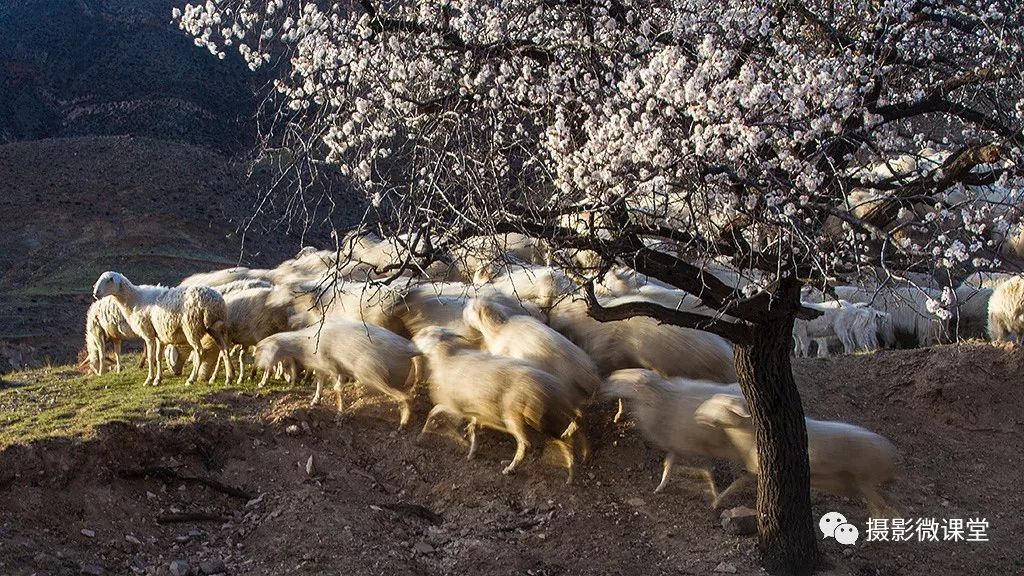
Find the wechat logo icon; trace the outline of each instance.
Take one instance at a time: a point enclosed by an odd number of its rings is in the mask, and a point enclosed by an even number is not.
[[[819,519],[819,528],[823,534],[823,540],[832,537],[838,542],[845,545],[855,545],[859,537],[859,531],[857,527],[847,521],[846,517],[842,514],[837,512],[828,512]]]

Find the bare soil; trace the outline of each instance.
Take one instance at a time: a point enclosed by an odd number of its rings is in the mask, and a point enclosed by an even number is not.
[[[476,460],[467,462],[456,439],[436,435],[416,443],[423,406],[411,432],[396,432],[397,411],[375,398],[347,398],[356,405],[339,421],[328,403],[309,409],[309,390],[299,389],[261,399],[241,393],[222,393],[231,411],[200,414],[189,424],[110,422],[88,440],[51,439],[0,451],[0,574],[78,574],[83,569],[111,574],[168,573],[168,562],[185,559],[195,571],[205,560],[222,559],[228,574],[712,574],[732,567],[740,574],[759,574],[754,538],[725,534],[700,484],[678,474],[665,494],[654,495],[661,454],[647,448],[629,424],[610,424],[610,406],[601,406],[590,432],[596,451],[573,485],[565,486],[563,471],[534,457],[512,478],[500,475],[501,461],[510,457],[513,445],[496,433],[485,434]],[[794,368],[809,415],[858,423],[886,435],[899,447],[904,461],[903,476],[891,490],[906,518],[988,518],[990,543],[865,543],[846,548],[831,539],[820,544],[837,575],[1008,575],[1024,573],[1022,504],[1024,400],[1021,378],[1024,352],[985,345],[964,345],[797,362]],[[121,472],[147,466],[168,466],[181,475],[210,477],[247,492],[251,499],[224,494],[205,486],[156,476],[125,478]],[[815,514],[839,510],[863,529],[867,513],[861,503],[816,494]],[[160,524],[157,517],[177,512],[223,515],[224,520]],[[753,505],[753,494],[744,494],[731,505]]]

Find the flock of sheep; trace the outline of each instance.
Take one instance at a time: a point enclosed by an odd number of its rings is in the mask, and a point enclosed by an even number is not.
[[[390,397],[399,407],[401,428],[412,419],[411,400],[423,384],[433,405],[423,424],[425,434],[443,418],[465,425],[471,459],[477,450],[476,433],[482,427],[507,433],[516,440],[515,454],[502,473],[513,473],[533,443],[550,444],[563,459],[571,482],[576,460],[586,458],[590,449],[581,424],[595,398],[620,399],[620,418],[624,402],[644,438],[667,453],[658,492],[664,489],[675,461],[683,458],[707,479],[715,507],[759,472],[751,419],[738,385],[731,345],[719,336],[642,317],[602,323],[590,317],[571,268],[550,265],[569,258],[546,249],[545,241],[516,234],[471,238],[449,262],[419,267],[402,240],[352,233],[338,252],[307,249],[273,269],[232,268],[187,277],[177,288],[134,284],[118,272],[104,272],[96,282],[86,324],[87,363],[99,375],[107,368],[107,346],[112,343],[116,368],[120,369],[120,343],[125,340],[144,340],[148,385],[161,383],[164,362],[180,374],[187,349],[193,366],[187,381],[213,380],[222,365],[226,380],[252,378],[262,369],[261,386],[274,376],[296,383],[315,381],[314,404],[320,400],[325,383],[335,386],[341,411],[341,386],[352,382]],[[892,344],[897,334],[909,335],[924,346],[940,340],[948,328],[925,311],[924,289],[907,286],[884,292],[844,286],[835,297],[806,292],[807,305],[825,312],[817,319],[797,322],[795,334],[797,353],[807,353],[811,341],[817,342],[819,354],[826,353],[830,339],[839,339],[846,351]],[[893,510],[881,490],[896,474],[897,452],[889,440],[852,424],[807,419],[812,486],[822,491],[863,498],[875,515]],[[993,337],[1024,336],[1024,279],[1013,276],[995,287],[964,285],[958,328],[986,322]],[[599,284],[598,295],[604,304],[645,301],[714,315],[692,295],[618,265]],[[719,493],[706,466],[717,459],[738,463],[747,471]],[[711,271],[738,289],[745,281],[738,272],[716,263]],[[570,259],[593,262],[596,255],[580,253]],[[246,358],[254,358],[247,375]]]

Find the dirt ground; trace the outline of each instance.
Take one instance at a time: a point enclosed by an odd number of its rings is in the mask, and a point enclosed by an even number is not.
[[[562,470],[533,458],[512,478],[498,473],[513,444],[496,433],[484,434],[477,459],[468,463],[456,441],[438,435],[416,443],[424,405],[409,432],[396,432],[397,411],[373,398],[363,399],[339,422],[329,405],[308,409],[309,390],[295,390],[260,399],[248,394],[223,393],[231,411],[197,415],[192,424],[109,423],[88,440],[52,439],[0,451],[0,574],[172,574],[169,563],[183,559],[194,574],[219,571],[234,575],[307,574],[609,574],[759,574],[754,539],[724,533],[700,484],[677,474],[666,493],[654,495],[661,454],[647,448],[630,424],[611,425],[609,405],[601,407],[590,432],[596,453],[569,487]],[[796,362],[794,368],[809,416],[855,422],[890,437],[903,454],[903,475],[891,490],[905,518],[987,518],[989,543],[861,542],[848,548],[828,539],[820,547],[834,565],[830,573],[848,575],[1008,575],[1024,573],[1023,508],[1024,350],[965,345]],[[162,476],[128,477],[123,473],[149,466],[169,467],[178,475],[211,477],[247,493],[231,496],[206,486]],[[863,529],[867,514],[861,503],[815,494],[815,515],[837,510]],[[157,523],[163,515],[199,512],[215,515],[213,521]],[[753,505],[752,494],[740,495],[732,505]]]

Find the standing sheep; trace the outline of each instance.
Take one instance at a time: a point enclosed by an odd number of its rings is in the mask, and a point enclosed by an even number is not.
[[[474,456],[476,448],[476,431],[478,427],[490,428],[510,434],[516,439],[516,450],[512,461],[501,473],[510,475],[524,458],[529,444],[528,430],[535,430],[557,447],[563,456],[568,470],[568,482],[572,481],[574,461],[570,425],[574,418],[573,403],[555,377],[522,360],[498,356],[468,348],[461,337],[446,329],[435,327],[422,331],[414,341],[427,357],[430,370],[430,396],[435,405],[428,415],[422,432],[427,433],[432,420],[443,413],[469,420],[467,430],[470,441],[468,459]]]
[[[133,330],[117,302],[111,297],[105,297],[91,303],[87,313],[85,337],[87,353],[87,361],[90,368],[96,375],[102,375],[105,370],[106,342],[113,342],[113,348],[116,372],[121,372],[121,347],[122,341],[140,339],[139,335]]]
[[[383,328],[357,321],[325,320],[322,325],[318,324],[300,330],[275,334],[259,342],[256,347],[256,364],[266,371],[261,386],[269,379],[269,371],[280,363],[293,365],[297,363],[317,373],[317,390],[312,403],[319,401],[324,379],[351,380],[380,392],[397,401],[400,407],[400,429],[405,427],[411,417],[410,398],[402,389],[411,390],[419,378],[414,359],[421,354],[411,342]],[[339,390],[337,410],[342,411],[340,386],[335,387]]]
[[[576,420],[573,425],[573,435],[580,438],[582,452],[585,456],[589,451],[589,443],[580,430],[583,406],[596,394],[600,381],[596,366],[590,356],[565,337],[536,318],[525,315],[513,315],[508,308],[486,297],[477,297],[467,303],[463,316],[466,324],[481,334],[485,350],[496,355],[522,359],[556,377],[567,396],[572,399]]]
[[[669,377],[682,377],[728,383],[737,382],[731,343],[717,335],[693,329],[663,324],[652,318],[640,317],[608,322],[599,322],[588,315],[586,302],[566,298],[551,309],[549,324],[589,354],[603,376],[624,368],[647,368]],[[605,301],[604,305],[611,306],[628,301],[636,296],[625,296]],[[624,413],[621,401],[614,421],[619,421]]]
[[[238,358],[239,365],[238,380],[239,385],[245,378],[244,354],[247,347],[254,346],[266,337],[288,329],[289,305],[274,305],[271,300],[274,291],[270,288],[252,288],[244,290],[231,292],[224,296],[227,312],[227,321],[226,336],[230,345],[240,346]]]
[[[485,348],[489,353],[525,360],[558,378],[569,392],[579,397],[580,402],[588,400],[597,390],[600,381],[595,364],[589,355],[564,336],[532,316],[510,314],[508,308],[485,297],[476,297],[467,303],[463,315],[466,324],[482,334]]]
[[[989,301],[988,314],[988,332],[991,340],[995,341],[1011,339],[1016,339],[1018,343],[1024,342],[1024,276],[1016,276],[999,284],[994,290]]]
[[[895,511],[882,495],[883,487],[896,477],[898,453],[890,441],[882,436],[851,424],[806,418],[811,485],[815,489],[837,495],[862,498],[867,502],[872,516],[890,515]],[[695,417],[697,421],[725,432],[749,472],[754,475],[758,474],[759,467],[751,417],[744,398],[734,395],[716,395],[698,407]],[[717,497],[715,507],[729,494],[750,482],[751,476],[743,475]]]
[[[112,295],[134,331],[146,341],[147,377],[145,384],[159,385],[162,377],[161,350],[162,345],[188,344],[192,349],[193,369],[186,383],[190,384],[196,381],[202,357],[202,337],[208,333],[214,340],[227,363],[227,382],[231,382],[232,374],[224,333],[227,314],[223,297],[212,288],[201,286],[171,288],[145,285],[136,286],[120,273],[108,271],[99,277],[93,289],[94,299]]]
[[[652,371],[644,369],[627,369],[613,372],[601,385],[601,397],[625,399],[638,428],[645,439],[667,453],[663,465],[663,475],[654,493],[660,493],[667,485],[671,470],[678,457],[697,457],[736,460],[739,456],[726,434],[721,430],[698,423],[695,419],[695,413],[702,403],[718,394],[741,395],[739,384],[725,385],[709,381],[680,378],[665,378]],[[707,468],[698,468],[699,473],[707,480],[713,499],[718,497],[712,476]]]

